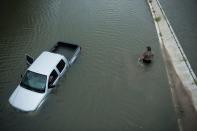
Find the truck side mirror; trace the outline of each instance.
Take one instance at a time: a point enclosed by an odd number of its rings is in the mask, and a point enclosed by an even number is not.
[[[27,64],[30,65],[34,62],[34,59],[30,56],[26,54],[25,55]]]

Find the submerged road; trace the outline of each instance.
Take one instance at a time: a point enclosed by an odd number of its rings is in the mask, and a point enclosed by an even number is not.
[[[130,131],[178,131],[176,116],[173,105],[170,90],[157,36],[148,5],[145,0],[123,0],[94,0],[78,0],[74,1],[70,0],[24,0],[16,1],[8,0],[1,3],[0,8],[0,30],[0,98],[1,102],[0,107],[0,130],[38,131],[49,130],[66,130],[117,131],[121,130]],[[26,67],[25,65],[24,54],[27,53],[35,57],[39,55],[41,51],[50,49],[57,41],[64,41],[79,44],[82,48],[81,56],[60,82],[56,90],[51,93],[38,112],[28,113],[18,112],[11,107],[8,102],[9,97],[20,81],[20,74],[24,73]],[[137,61],[139,55],[147,45],[152,46],[155,56],[154,62],[149,66],[140,66]]]

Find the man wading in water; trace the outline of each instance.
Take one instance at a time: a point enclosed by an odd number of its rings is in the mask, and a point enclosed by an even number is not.
[[[151,47],[149,46],[145,48],[148,49],[140,56],[139,61],[141,61],[146,64],[147,64],[151,63],[154,55],[151,51]]]

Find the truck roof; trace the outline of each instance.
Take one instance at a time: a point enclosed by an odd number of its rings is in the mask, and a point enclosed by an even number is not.
[[[48,52],[49,51],[44,51],[44,52],[40,54],[40,55],[32,64],[28,69],[28,70],[41,74],[45,75],[49,75],[56,66],[61,59],[64,59],[64,56],[54,53]]]

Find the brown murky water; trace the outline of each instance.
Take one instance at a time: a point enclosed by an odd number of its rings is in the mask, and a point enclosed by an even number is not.
[[[178,131],[176,118],[172,102],[171,95],[157,37],[149,10],[145,0],[52,0],[20,0],[16,1],[12,0],[1,2],[0,9],[0,75],[0,117],[0,131],[18,130],[22,131],[33,130],[41,131],[46,130],[91,130],[114,131],[118,130],[139,131]],[[27,53],[35,57],[39,55],[44,50],[50,49],[57,41],[64,41],[79,44],[82,48],[81,56],[60,82],[57,89],[50,95],[42,106],[37,112],[29,113],[24,113],[16,111],[9,105],[8,101],[9,97],[20,81],[20,75],[25,71],[25,63],[24,54]],[[153,65],[141,67],[137,61],[139,55],[147,45],[151,45],[155,54],[155,59]]]

